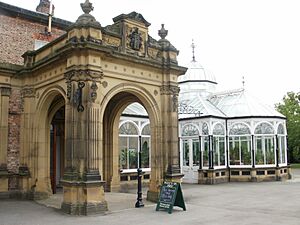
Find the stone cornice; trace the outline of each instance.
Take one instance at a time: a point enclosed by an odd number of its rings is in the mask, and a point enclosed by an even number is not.
[[[0,87],[1,95],[2,96],[10,96],[11,94],[11,88],[9,87]]]
[[[36,93],[36,92],[35,88],[34,88],[30,86],[26,86],[21,90],[21,94],[23,98],[31,98],[35,97]]]

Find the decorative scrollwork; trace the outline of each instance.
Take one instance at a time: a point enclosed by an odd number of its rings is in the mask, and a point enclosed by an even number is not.
[[[202,114],[199,109],[195,108],[194,107],[189,105],[185,103],[179,103],[178,108],[178,113],[181,114],[192,114],[196,116],[200,116]]]
[[[84,110],[84,106],[82,104],[82,90],[85,86],[85,83],[80,81],[79,83],[78,81],[78,88],[75,93],[74,96],[74,103],[77,107],[77,111],[79,112],[83,112]]]
[[[96,82],[94,81],[91,86],[91,91],[90,95],[92,102],[96,102],[95,101],[97,98],[97,91],[98,87]]]

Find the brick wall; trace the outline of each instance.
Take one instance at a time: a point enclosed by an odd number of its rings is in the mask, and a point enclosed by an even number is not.
[[[36,22],[32,22],[19,17],[11,17],[1,14],[0,15],[0,62],[10,63],[22,65],[23,61],[22,55],[29,50],[34,50],[34,39],[42,40],[46,40],[51,41],[65,33],[65,32],[52,26],[52,35],[50,36],[43,35],[47,26]]]
[[[17,89],[13,89],[10,97],[9,104],[8,128],[8,143],[7,162],[7,166],[9,173],[14,174],[18,173],[19,165],[20,142],[20,136],[21,118],[21,114],[23,109],[23,105],[21,95],[21,91]],[[9,180],[9,189],[16,189],[17,187],[17,182],[16,177],[12,176]]]

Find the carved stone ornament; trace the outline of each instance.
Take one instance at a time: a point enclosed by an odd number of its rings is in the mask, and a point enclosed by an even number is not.
[[[68,80],[66,81],[67,85],[67,90],[66,94],[68,99],[70,100],[71,98],[72,89],[72,85],[70,80]]]
[[[136,26],[135,29],[134,27],[129,35],[130,43],[129,41],[129,46],[134,50],[140,51],[139,50],[141,49],[143,40],[141,36],[141,33],[140,33],[138,28]]]
[[[95,101],[97,98],[97,91],[98,87],[96,82],[94,81],[91,86],[91,91],[90,95],[92,102],[96,102]]]
[[[171,85],[162,85],[160,89],[162,95],[171,95],[175,94],[178,95],[180,90],[181,89],[177,86]]]
[[[180,89],[178,86],[168,85],[163,85],[160,90],[162,95],[172,95],[173,107],[173,112],[177,112],[178,110],[178,97]]]
[[[91,5],[93,4],[88,1],[90,0],[86,0],[85,2],[80,4],[82,9],[85,14],[89,14],[92,10],[93,12],[94,7]]]
[[[35,97],[36,93],[36,90],[32,87],[27,86],[27,87],[25,86],[21,91],[22,97],[25,98],[30,98]]]
[[[94,81],[94,80],[98,81],[103,78],[103,70],[99,71],[87,69],[83,70],[81,69],[77,69],[79,70],[73,70],[69,71],[64,74],[66,80],[69,81]]]
[[[166,35],[167,37],[168,31],[169,30],[165,30],[164,25],[165,24],[161,24],[162,27],[161,28],[158,32],[158,35],[162,38],[160,39],[165,39]]]
[[[74,103],[76,107],[77,105],[77,111],[79,112],[83,112],[84,110],[84,106],[82,104],[82,90],[85,86],[85,83],[81,81],[79,82],[78,83],[78,87],[74,94]]]
[[[10,96],[11,94],[11,88],[7,87],[2,87],[0,88],[1,94],[1,96]]]

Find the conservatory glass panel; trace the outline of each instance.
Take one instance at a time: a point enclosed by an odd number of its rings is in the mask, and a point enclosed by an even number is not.
[[[191,124],[187,125],[186,125],[183,130],[182,132],[182,136],[197,136],[199,135],[199,131],[198,131],[197,127]]]
[[[150,146],[150,137],[142,137],[142,143],[141,160],[141,167],[144,168],[150,168],[150,159],[149,155],[150,151],[149,152]]]
[[[240,149],[239,137],[229,137],[229,151],[230,165],[240,165],[240,153],[239,149]]]
[[[244,135],[251,134],[250,131],[250,130],[245,124],[237,123],[239,124],[234,124],[230,130],[229,135]]]
[[[119,132],[119,134],[136,135],[138,135],[138,131],[135,125],[131,122],[126,122],[120,127]]]
[[[202,137],[202,143],[203,159],[203,167],[208,167],[209,165],[209,140],[208,136],[204,136],[206,137]]]
[[[129,158],[128,156],[129,164],[129,169],[133,169],[138,168],[138,137],[127,137],[129,141],[129,147],[128,152]]]
[[[255,140],[256,144],[255,142],[255,164],[258,165],[263,165],[265,164],[264,157],[264,149],[263,144],[262,137],[258,136],[260,137],[256,137]]]
[[[142,133],[142,135],[150,135],[150,124],[148,124],[143,128]]]
[[[281,134],[284,135],[285,134],[284,129],[284,127],[281,123],[278,127],[277,134]]]
[[[188,140],[183,140],[183,166],[189,166],[189,144]]]
[[[193,139],[193,166],[199,166],[200,158],[200,153],[199,140]]]
[[[251,165],[251,147],[250,149],[251,143],[251,138],[248,136],[243,136],[245,137],[240,137],[240,143],[241,161],[241,165]]]
[[[271,125],[267,123],[262,123],[258,125],[255,130],[255,134],[274,134],[274,131]]]
[[[221,124],[217,124],[214,128],[213,133],[215,135],[225,135],[225,132],[223,126]]]
[[[265,150],[266,164],[275,164],[275,159],[274,138],[271,136],[266,136],[268,137],[264,137],[263,141],[264,141]]]
[[[286,147],[285,136],[280,136],[278,137],[279,145],[279,149],[280,153],[279,162],[281,164],[285,164],[286,162]]]
[[[214,160],[214,166],[221,166],[225,165],[225,138],[223,137],[214,137],[214,147],[213,151],[214,157],[213,162]]]
[[[129,168],[128,159],[128,145],[127,141],[128,141],[127,137],[119,137],[119,147],[120,151],[119,155],[120,165],[120,169],[127,169]]]

